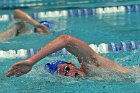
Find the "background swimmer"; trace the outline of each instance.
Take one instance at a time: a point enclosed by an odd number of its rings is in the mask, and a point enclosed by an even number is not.
[[[0,41],[4,41],[9,39],[14,38],[21,35],[26,34],[33,33],[34,31],[28,28],[28,24],[26,23],[28,23],[32,25],[36,28],[37,32],[41,34],[47,34],[49,33],[48,30],[47,26],[46,26],[42,24],[41,24],[35,20],[26,13],[18,9],[16,9],[14,13],[14,20],[13,24],[14,22],[13,26],[12,24],[10,28],[3,32],[0,32]]]
[[[71,62],[60,61],[56,62],[52,65],[51,63],[46,64],[47,67],[50,73],[54,73],[54,72],[60,75],[75,77],[79,77],[88,76],[92,77],[95,76],[101,76],[103,71],[106,70],[109,76],[111,73],[122,74],[127,74],[131,72],[132,70],[128,68],[122,66],[114,62],[109,59],[102,56],[101,56],[95,52],[86,44],[82,41],[78,39],[68,35],[63,35],[59,37],[52,41],[44,47],[36,54],[27,60],[24,60],[13,65],[11,69],[8,71],[7,75],[8,77],[13,76],[17,76],[17,77],[27,73],[32,69],[33,65],[37,63],[38,61],[52,53],[57,51],[63,48],[65,48],[72,54],[76,57],[82,67],[78,68]]]

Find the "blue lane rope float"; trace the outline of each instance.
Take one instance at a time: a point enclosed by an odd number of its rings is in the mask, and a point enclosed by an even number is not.
[[[34,55],[36,54],[34,53],[38,52],[32,48],[30,48],[27,53],[27,56],[30,57]]]
[[[139,43],[137,42],[131,41],[129,42],[125,43],[127,42],[122,42],[118,44],[112,43],[109,44],[108,48],[110,52],[116,52],[123,51],[127,51],[137,49],[139,48]]]
[[[76,9],[70,9],[66,10],[54,11],[38,12],[36,12],[32,13],[32,17],[36,19],[41,18],[56,17],[63,17],[61,16],[66,17],[81,16],[95,15],[98,14],[117,13],[121,13],[119,12],[124,13],[139,12],[140,12],[140,5],[125,5],[123,6],[115,6],[111,7],[113,6],[107,7],[96,7],[92,8]],[[12,19],[13,19],[13,14],[3,14],[1,15],[0,16],[0,21],[8,21]]]
[[[138,42],[133,41],[125,42],[121,41],[120,43],[116,43],[112,42],[107,44],[106,43],[102,43],[98,45],[92,44],[88,45],[97,53],[112,53],[123,52],[133,50],[140,48],[140,44],[139,40]],[[26,50],[28,49],[20,49],[16,51],[17,50],[10,50],[6,51],[0,50],[0,59],[4,59],[17,58],[21,58],[30,57],[36,54],[38,51],[37,49],[29,48],[31,49]],[[50,56],[65,56],[69,54],[71,54],[64,48],[56,52],[49,55]]]
[[[125,51],[127,51],[127,49],[126,45],[127,47],[126,43],[121,41],[120,46],[120,50]]]

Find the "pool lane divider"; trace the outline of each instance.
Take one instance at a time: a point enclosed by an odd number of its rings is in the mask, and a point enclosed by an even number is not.
[[[101,14],[99,15],[103,14],[118,13],[127,13],[136,12],[140,12],[140,5],[126,5],[124,6],[115,6],[111,7],[113,6],[107,7],[97,7],[91,8],[75,9],[71,9],[65,10],[55,11],[39,12],[34,12],[32,13],[32,17],[36,19],[41,18],[57,17],[68,17],[81,16],[96,15]],[[9,14],[4,14],[0,15],[0,21],[9,21],[13,19],[13,14],[7,15]]]
[[[131,41],[127,42],[125,42],[121,41],[120,43],[116,43],[112,42],[107,44],[106,43],[102,43],[98,45],[94,44],[89,44],[89,45],[91,48],[92,49],[97,53],[102,54],[111,53],[115,53],[127,51],[134,50],[140,48],[140,42]],[[31,48],[29,49],[25,49],[13,50],[11,49],[7,51],[1,50],[0,51],[0,59],[7,59],[22,58],[28,58],[36,54],[39,51],[36,49]],[[65,56],[69,54],[71,54],[64,48],[56,52],[49,55],[50,56],[54,57],[59,56]]]

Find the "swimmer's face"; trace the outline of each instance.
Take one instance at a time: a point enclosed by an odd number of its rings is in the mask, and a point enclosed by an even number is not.
[[[57,73],[61,75],[75,77],[80,77],[84,76],[84,72],[81,70],[82,69],[76,68],[74,64],[70,62],[71,63],[68,63],[60,64],[57,70]]]

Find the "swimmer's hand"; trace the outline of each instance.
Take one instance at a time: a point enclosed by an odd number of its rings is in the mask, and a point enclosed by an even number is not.
[[[28,61],[30,60],[26,60],[19,62],[13,65],[11,69],[8,71],[7,76],[7,77],[14,76],[18,77],[29,72],[31,70],[33,65]]]
[[[38,24],[35,26],[37,30],[40,34],[49,34],[48,28],[45,26],[41,24]]]

